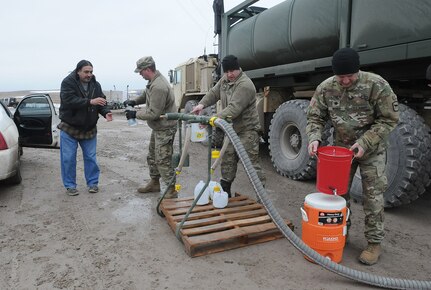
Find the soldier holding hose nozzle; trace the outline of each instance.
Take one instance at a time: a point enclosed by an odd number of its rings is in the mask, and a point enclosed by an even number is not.
[[[128,120],[134,118],[146,120],[148,125],[152,130],[150,139],[149,150],[147,157],[147,161],[150,171],[150,180],[145,186],[137,188],[139,193],[143,193],[160,192],[161,188],[160,179],[162,180],[164,186],[169,186],[164,198],[177,198],[178,194],[170,183],[175,173],[172,163],[173,147],[174,138],[176,133],[176,121],[160,117],[167,113],[172,113],[177,112],[173,91],[169,83],[156,68],[155,62],[151,56],[141,57],[137,62],[137,66],[135,72],[140,74],[144,79],[148,81],[144,95],[134,100],[125,101],[125,106],[129,105],[133,106],[137,104],[146,103],[145,111],[138,112],[130,110],[126,110],[126,117]]]
[[[259,160],[259,145],[260,137],[259,133],[260,127],[258,115],[256,107],[256,90],[254,85],[250,79],[242,70],[239,65],[238,58],[232,55],[228,55],[222,59],[223,76],[217,83],[201,100],[198,105],[193,108],[192,113],[199,114],[205,107],[213,105],[219,100],[221,101],[222,111],[217,114],[217,116],[224,119],[231,117],[233,128],[238,135],[262,183],[265,184],[265,177],[262,171]],[[221,167],[221,173],[222,177],[220,183],[224,191],[231,197],[231,185],[236,176],[237,166],[239,159],[232,144],[229,144],[222,158]]]

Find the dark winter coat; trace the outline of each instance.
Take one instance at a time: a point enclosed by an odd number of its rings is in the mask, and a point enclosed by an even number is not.
[[[84,131],[91,131],[96,125],[99,117],[99,113],[105,117],[110,111],[107,106],[93,105],[90,104],[90,100],[99,97],[107,98],[102,92],[101,85],[96,80],[94,75],[88,85],[88,93],[86,94],[77,74],[74,70],[62,81],[60,95],[61,102],[59,112],[59,117],[62,121],[75,128]]]

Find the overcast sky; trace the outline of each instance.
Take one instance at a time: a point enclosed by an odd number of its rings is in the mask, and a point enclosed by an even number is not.
[[[124,90],[129,84],[129,90],[142,89],[147,82],[134,72],[136,60],[143,56],[152,55],[155,60],[157,68],[166,77],[168,70],[189,59],[204,54],[205,48],[207,53],[217,53],[214,37],[212,0],[124,0],[120,1],[108,0],[78,0],[72,1],[50,0],[15,0],[3,1],[0,13],[0,91],[31,90],[59,90],[62,79],[75,68],[77,63],[82,59],[90,60],[94,67],[94,74],[104,90]],[[242,2],[241,0],[225,0],[225,12]],[[255,5],[268,7],[282,0],[262,0]]]

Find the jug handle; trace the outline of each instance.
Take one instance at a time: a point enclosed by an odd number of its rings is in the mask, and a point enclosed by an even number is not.
[[[300,210],[301,210],[302,218],[305,222],[308,222],[308,216],[305,210],[301,207]]]

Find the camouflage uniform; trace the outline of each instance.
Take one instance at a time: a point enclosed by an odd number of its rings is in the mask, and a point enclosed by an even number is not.
[[[214,104],[219,100],[221,101],[222,111],[216,115],[222,119],[230,118],[232,121],[233,128],[238,135],[262,183],[265,183],[265,177],[259,163],[259,135],[260,125],[256,107],[256,90],[254,85],[247,75],[242,70],[235,81],[229,82],[225,74],[218,82],[202,99],[199,103],[206,107]],[[231,183],[235,179],[237,170],[237,164],[239,159],[232,144],[229,145],[222,158],[221,169],[222,179]]]
[[[172,178],[174,174],[174,169],[172,165],[173,145],[174,138],[176,133],[176,128],[172,128],[164,130],[153,130],[151,134],[149,148],[149,152],[147,158],[147,164],[149,165],[150,173],[150,177],[157,179],[161,177],[164,182],[166,186]]]
[[[167,186],[174,174],[174,169],[172,165],[173,144],[176,131],[176,121],[172,120],[160,119],[160,116],[166,113],[178,112],[175,103],[174,94],[167,80],[157,71],[153,80],[148,82],[144,95],[135,100],[137,104],[146,103],[145,111],[137,111],[136,118],[147,121],[147,123],[152,130],[147,160],[150,170],[150,176],[153,178],[160,178]]]
[[[388,83],[378,75],[366,72],[359,71],[357,81],[348,88],[341,87],[334,77],[330,77],[319,85],[310,103],[307,114],[308,121],[306,130],[310,143],[317,140],[321,142],[321,135],[324,124],[329,119],[334,127],[335,145],[349,148],[356,142],[362,146],[365,152],[361,158],[355,158],[352,165],[350,185],[357,168],[359,166],[362,179],[363,195],[363,206],[365,214],[365,237],[369,243],[380,243],[384,237],[384,203],[383,194],[387,187],[387,179],[385,173],[386,144],[389,133],[396,127],[399,116],[397,98]],[[347,193],[346,200],[350,199]]]

